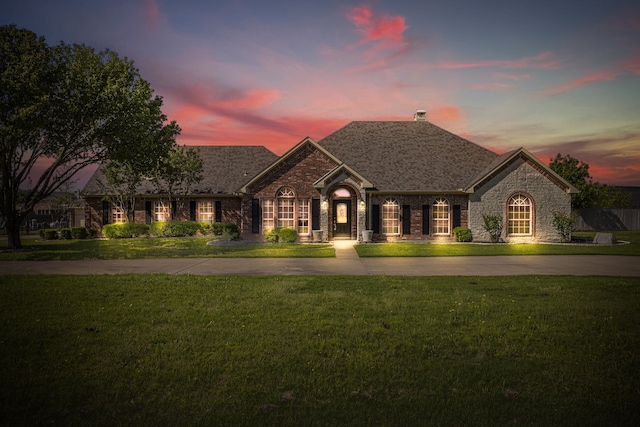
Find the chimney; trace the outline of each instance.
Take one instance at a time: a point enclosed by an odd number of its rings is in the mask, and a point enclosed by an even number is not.
[[[426,110],[424,109],[417,109],[414,115],[414,121],[426,121]]]

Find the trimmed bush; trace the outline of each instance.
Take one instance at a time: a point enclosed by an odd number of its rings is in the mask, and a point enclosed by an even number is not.
[[[238,240],[240,237],[240,228],[235,224],[229,223],[225,223],[224,225],[223,223],[222,235],[225,240]]]
[[[105,237],[110,238],[125,238],[140,237],[148,234],[149,230],[149,226],[145,224],[125,223],[121,223],[119,224],[108,224],[103,227],[102,232]]]
[[[85,227],[72,227],[71,230],[72,238],[75,239],[86,239],[89,237],[89,233]]]
[[[58,238],[58,231],[55,229],[41,229],[40,231],[40,235],[42,239],[47,240],[57,240]]]
[[[281,228],[276,230],[282,243],[292,243],[296,241],[297,241],[298,237],[297,231],[295,229],[289,228]]]
[[[183,222],[155,222],[151,224],[150,229],[151,234],[157,237],[176,237],[193,236],[199,231],[201,231],[201,224],[194,221],[187,221]]]
[[[460,242],[471,242],[472,240],[472,233],[470,229],[465,227],[457,227],[453,229],[453,232],[455,241]]]
[[[70,240],[74,237],[72,237],[72,232],[70,228],[61,228],[59,232],[60,239],[69,240]]]

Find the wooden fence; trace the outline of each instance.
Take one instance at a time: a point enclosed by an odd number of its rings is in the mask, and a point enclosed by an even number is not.
[[[640,208],[620,209],[600,209],[593,208],[581,210],[580,214],[577,218],[575,231],[591,231],[595,230],[604,231],[609,231],[624,230],[635,231],[640,230]]]

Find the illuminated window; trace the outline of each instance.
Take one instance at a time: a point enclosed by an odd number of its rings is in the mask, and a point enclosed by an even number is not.
[[[162,222],[169,221],[171,217],[170,214],[170,204],[159,201],[154,203],[154,209],[153,213],[154,221],[158,222]]]
[[[530,199],[526,196],[521,194],[517,194],[509,199],[508,206],[508,235],[531,235],[531,214],[532,212]]]
[[[214,207],[212,201],[198,201],[198,221],[203,222],[210,222],[210,223],[214,222]]]
[[[112,223],[116,224],[125,223],[127,222],[127,217],[125,212],[122,208],[118,207],[113,207],[112,212]]]
[[[449,204],[447,200],[443,198],[439,198],[434,202],[433,211],[433,218],[434,234],[436,235],[449,234]]]
[[[263,230],[268,230],[274,228],[274,200],[264,200],[262,208],[262,216]]]
[[[399,234],[399,205],[396,199],[388,199],[383,203],[382,210],[382,234]]]
[[[309,233],[309,211],[310,211],[309,207],[310,201],[308,200],[298,200],[298,234],[304,235]]]
[[[277,228],[294,228],[295,220],[295,193],[290,188],[285,188],[280,190],[277,197]]]

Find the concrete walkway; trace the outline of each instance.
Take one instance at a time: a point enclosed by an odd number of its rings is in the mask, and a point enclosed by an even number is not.
[[[526,275],[629,276],[640,277],[640,257],[624,256],[583,256],[577,255],[549,256],[432,257],[410,258],[397,257],[389,258],[360,258],[353,247],[354,241],[335,241],[336,258],[178,258],[119,260],[36,261],[0,261],[0,284],[4,275],[25,274],[90,274],[160,273],[206,275],[369,275],[414,276],[457,276]]]

